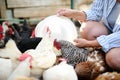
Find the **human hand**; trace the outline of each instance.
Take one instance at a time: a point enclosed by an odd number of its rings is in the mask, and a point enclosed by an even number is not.
[[[73,18],[74,16],[75,10],[69,9],[64,9],[66,8],[62,9],[61,9],[57,11],[57,15],[60,16],[65,16],[69,18]]]
[[[77,39],[74,39],[74,44],[78,47],[97,47],[97,48],[102,46],[97,42],[99,41],[95,40],[88,40],[81,38]]]
[[[81,11],[69,9],[61,9],[57,11],[57,15],[60,16],[65,16],[69,18],[73,18],[81,22],[82,22],[86,21],[86,15],[84,11]]]
[[[75,46],[80,47],[88,47],[88,40],[80,38],[78,39],[74,39],[75,45]]]

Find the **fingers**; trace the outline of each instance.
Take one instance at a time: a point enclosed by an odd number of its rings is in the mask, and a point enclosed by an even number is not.
[[[74,39],[74,45],[78,47],[79,47],[79,39]]]
[[[74,39],[74,42],[77,43],[79,42],[79,39]]]
[[[63,8],[63,9],[58,10],[57,13],[58,16],[64,16],[65,15],[66,9]]]

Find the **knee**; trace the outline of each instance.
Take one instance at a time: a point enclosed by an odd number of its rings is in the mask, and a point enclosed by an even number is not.
[[[88,30],[87,25],[87,23],[82,23],[80,29],[80,34],[82,35],[83,34],[87,34]]]
[[[107,35],[108,34],[107,29],[102,23],[94,21],[87,21],[89,22],[82,23],[80,30],[80,34],[82,38],[84,38],[88,40],[93,40],[97,38],[98,36],[103,35]]]
[[[111,67],[112,69],[119,70],[120,70],[120,61],[119,56],[120,58],[119,53],[117,53],[112,50],[110,51],[106,54],[106,62],[110,68]]]
[[[80,28],[79,32],[82,38],[88,39],[89,40],[93,39],[93,33],[92,35],[93,31],[92,33],[93,29],[92,30],[93,26],[92,28],[93,24],[92,26],[93,22],[89,21],[88,22],[82,23]]]

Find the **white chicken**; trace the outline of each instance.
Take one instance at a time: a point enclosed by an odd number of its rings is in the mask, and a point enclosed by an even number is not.
[[[0,48],[0,56],[3,57],[7,57],[12,59],[16,59],[20,57],[19,56],[22,54],[17,47],[15,41],[11,39],[9,40],[8,41],[6,44],[5,48]]]
[[[43,80],[78,80],[76,73],[73,67],[73,66],[66,64],[66,62],[64,61],[62,62],[61,63],[50,68],[43,72]]]
[[[0,58],[0,66],[1,64],[0,69],[0,80],[7,80],[8,76],[12,73],[12,61],[9,59]]]
[[[12,73],[8,79],[9,80],[16,80],[18,77],[23,76],[29,77],[30,75],[30,61],[31,57],[29,57],[24,60],[25,61],[20,62],[20,63],[17,67]]]
[[[8,31],[8,22],[3,22],[2,27],[3,27],[3,31],[2,35],[5,37],[3,39],[4,43],[4,47],[1,47],[0,50],[0,57],[3,58],[10,58],[8,59],[9,61],[8,62],[6,61],[1,60],[3,61],[2,67],[5,67],[5,63],[7,67],[8,66],[8,69],[6,66],[6,68],[0,68],[4,70],[1,71],[1,75],[3,73],[8,73],[6,74],[4,74],[3,78],[4,76],[10,73],[10,71],[14,70],[16,67],[18,63],[19,65],[19,61],[17,60],[18,58],[21,54],[21,53],[17,47],[15,41],[10,38],[11,37],[7,35]],[[6,71],[7,68],[8,70]],[[3,80],[5,79],[1,79]],[[6,78],[5,80],[7,80]]]
[[[5,33],[8,29],[8,21],[6,21],[2,23],[3,31],[3,35],[5,35]]]
[[[8,30],[8,21],[6,21],[2,23],[2,26],[0,23],[0,48],[6,47],[5,46],[5,41],[4,40],[6,31]]]
[[[13,68],[14,69],[17,65],[19,62],[18,60],[17,60],[22,53],[20,52],[16,45],[15,41],[11,39],[9,40],[8,41],[6,44],[5,48],[0,48],[0,57],[6,57],[11,59],[12,60]]]
[[[63,16],[51,15],[53,16],[50,16],[44,19],[40,22],[38,24],[35,29],[35,37],[42,37],[47,33],[45,31],[46,27],[49,27],[51,31],[51,37],[56,38],[58,40],[66,40],[72,42],[73,42],[74,39],[78,37],[77,31],[75,26],[73,22],[68,18]]]
[[[54,65],[56,61],[56,56],[53,50],[53,41],[50,36],[50,34],[48,31],[47,34],[43,37],[41,41],[36,48],[37,49],[32,49],[25,51],[26,52],[22,55],[25,56],[23,55],[27,56],[24,54],[28,54],[32,56],[32,60],[31,65],[32,65],[31,72],[31,76],[36,77],[40,77],[42,75],[43,71],[50,67]]]

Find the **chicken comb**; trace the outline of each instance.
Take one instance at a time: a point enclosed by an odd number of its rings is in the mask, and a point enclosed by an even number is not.
[[[4,32],[3,31],[3,28],[1,24],[0,25],[0,33]]]
[[[0,41],[3,37],[3,28],[1,24],[0,25]]]
[[[11,35],[14,33],[13,29],[12,28],[8,28],[8,34]]]

